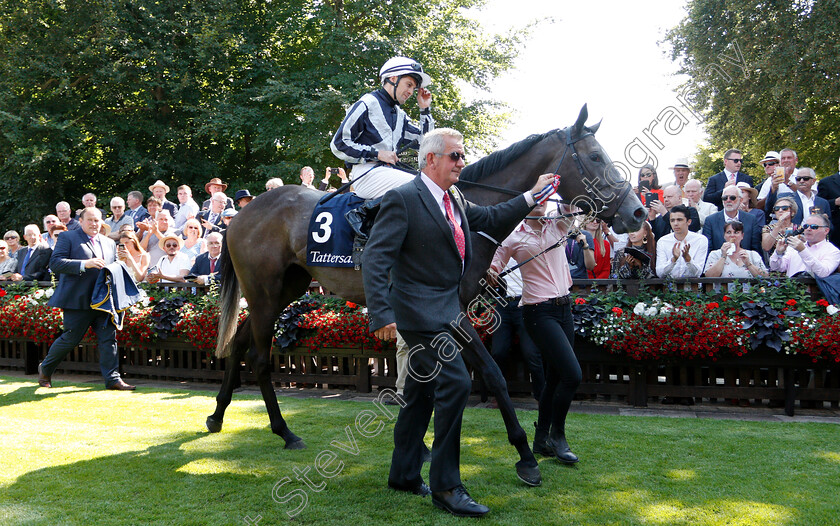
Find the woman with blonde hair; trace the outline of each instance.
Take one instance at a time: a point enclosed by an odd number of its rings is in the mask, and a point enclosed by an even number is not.
[[[133,231],[122,231],[119,235],[119,239],[117,247],[117,258],[126,265],[134,277],[135,281],[140,282],[145,279],[146,272],[150,264],[150,256],[148,252],[143,249],[136,235]]]
[[[196,257],[207,250],[205,239],[201,237],[201,225],[197,219],[191,218],[185,222],[183,229],[183,233],[186,239],[180,251],[184,253],[189,257],[192,262]]]

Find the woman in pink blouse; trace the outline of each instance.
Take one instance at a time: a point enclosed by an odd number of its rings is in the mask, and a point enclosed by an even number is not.
[[[574,326],[570,303],[569,292],[572,282],[563,244],[544,253],[520,267],[523,284],[521,301],[526,329],[541,353],[545,370],[545,386],[539,401],[539,413],[533,447],[534,453],[546,456],[555,456],[561,462],[572,465],[579,459],[571,450],[565,437],[565,420],[574,395],[581,381],[581,369],[574,352]],[[544,204],[534,208],[530,216],[498,248],[488,273],[491,283],[512,257],[520,264],[567,237],[567,226],[564,219],[544,217],[546,209]]]

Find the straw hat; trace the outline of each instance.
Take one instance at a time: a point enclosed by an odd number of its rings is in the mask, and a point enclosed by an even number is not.
[[[183,246],[183,241],[181,237],[176,235],[171,234],[165,236],[159,240],[158,245],[161,250],[165,250],[165,242],[168,240],[173,239],[177,241],[179,246],[179,251]]]
[[[170,187],[167,185],[161,180],[157,180],[155,183],[150,186],[149,187],[149,191],[153,191],[153,189],[157,187],[161,187],[164,188],[166,193],[170,192]]]
[[[228,185],[222,182],[220,178],[214,177],[209,182],[205,184],[205,190],[208,194],[210,193],[209,186],[212,185],[218,185],[222,187],[222,191],[226,190],[228,186]]]
[[[759,161],[760,164],[764,165],[765,162],[771,161],[775,161],[780,162],[780,155],[778,152],[774,151],[769,151],[765,154],[764,158]]]
[[[687,158],[678,158],[673,166],[668,169],[673,170],[676,168],[684,168],[691,169],[689,162]]]
[[[737,183],[736,185],[741,191],[745,190],[749,192],[750,208],[755,208],[757,201],[758,190],[752,187],[747,183],[742,181]]]

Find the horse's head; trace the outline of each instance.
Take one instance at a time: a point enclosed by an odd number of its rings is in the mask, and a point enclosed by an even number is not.
[[[612,224],[614,230],[618,233],[634,231],[641,227],[647,214],[641,203],[632,190],[631,184],[623,178],[594,136],[601,122],[587,128],[585,122],[588,116],[587,106],[584,104],[575,124],[557,133],[558,137],[565,144],[558,149],[552,162],[554,171],[561,175],[559,192],[565,201],[575,205],[587,212],[593,212],[600,218]]]

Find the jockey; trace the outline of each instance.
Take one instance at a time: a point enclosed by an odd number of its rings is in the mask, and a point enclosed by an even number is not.
[[[353,166],[350,177],[354,181],[353,190],[360,197],[368,199],[382,196],[386,191],[401,185],[413,179],[414,175],[395,168],[399,148],[421,139],[423,135],[435,127],[430,108],[432,93],[426,88],[432,80],[423,70],[420,63],[405,57],[395,57],[388,60],[380,70],[381,88],[365,95],[350,108],[331,142],[331,149],[336,156]],[[400,107],[416,91],[420,114],[420,127],[411,121]],[[368,173],[363,179],[355,181],[360,175]]]

